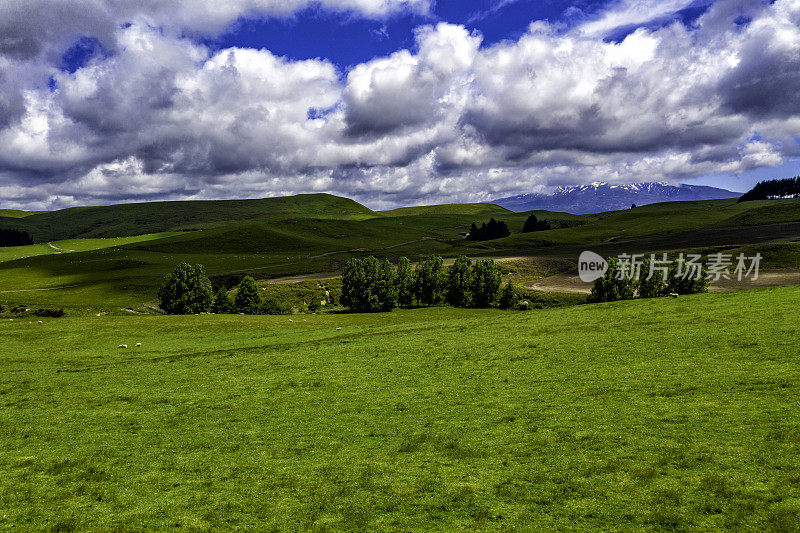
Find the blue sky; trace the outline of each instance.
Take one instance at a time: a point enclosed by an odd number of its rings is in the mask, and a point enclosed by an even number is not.
[[[0,5],[0,203],[5,207],[44,209],[73,205],[163,199],[252,197],[323,191],[349,196],[375,208],[453,201],[479,201],[595,181],[699,183],[743,191],[760,179],[800,175],[800,0],[544,0],[202,0],[142,2],[103,0],[8,0]]]

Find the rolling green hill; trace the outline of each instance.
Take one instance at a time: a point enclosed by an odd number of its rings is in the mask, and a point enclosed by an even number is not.
[[[511,214],[512,212],[495,204],[483,203],[470,203],[466,204],[446,204],[427,206],[423,206],[405,207],[379,212],[382,216],[394,216],[435,215],[450,215],[493,216],[499,216]]]
[[[15,210],[0,209],[0,220],[3,218],[23,218],[31,215],[35,213],[25,211]]]
[[[337,271],[348,258],[369,255],[390,258],[402,256],[414,258],[435,253],[446,257],[491,255],[496,256],[535,255],[574,258],[586,247],[608,254],[764,244],[772,240],[800,240],[800,199],[737,203],[729,200],[653,204],[628,210],[583,216],[537,211],[536,216],[570,227],[524,234],[519,233],[529,213],[511,213],[489,204],[434,206],[375,212],[353,201],[328,195],[307,195],[274,199],[212,202],[174,202],[71,209],[48,213],[35,213],[14,223],[33,232],[76,235],[138,234],[145,228],[167,228],[178,231],[149,235],[101,239],[71,238],[33,246],[0,249],[0,303],[62,306],[89,311],[140,305],[154,299],[160,280],[180,262],[203,263],[216,283],[232,284],[247,273],[262,278]],[[508,238],[481,242],[467,241],[461,236],[473,222],[484,223],[492,216],[507,222],[513,234]],[[770,251],[771,264],[800,268],[796,253]]]
[[[18,219],[0,219],[0,227],[12,227],[28,231],[37,242],[74,238],[121,237],[170,231],[186,231],[209,227],[219,223],[244,220],[266,216],[337,218],[361,218],[374,216],[373,212],[355,201],[326,194],[316,194],[252,200],[158,202],[94,207],[72,208],[58,211],[37,213]]]

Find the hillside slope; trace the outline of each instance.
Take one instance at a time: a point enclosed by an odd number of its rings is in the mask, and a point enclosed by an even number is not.
[[[361,218],[376,216],[371,210],[353,200],[326,194],[315,194],[248,200],[194,201],[156,202],[93,207],[81,207],[49,212],[40,212],[21,218],[0,218],[0,227],[12,227],[28,231],[36,242],[73,238],[121,237],[169,231],[183,231],[201,229],[220,222],[239,221],[270,215],[294,217],[345,218]]]

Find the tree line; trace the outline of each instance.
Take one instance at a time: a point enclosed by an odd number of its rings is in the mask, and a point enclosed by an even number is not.
[[[34,244],[33,238],[25,231],[10,229],[0,229],[0,247],[24,246]]]
[[[161,309],[168,314],[184,315],[211,312],[217,314],[241,313],[246,314],[286,314],[289,310],[274,298],[262,298],[254,279],[249,276],[244,277],[239,284],[235,297],[231,299],[225,287],[221,286],[214,292],[211,282],[205,273],[203,265],[182,263],[171,273],[165,277],[158,293]]]
[[[758,183],[749,191],[739,198],[738,202],[776,198],[793,197],[800,196],[800,177],[793,178],[766,180]]]
[[[497,221],[492,217],[488,223],[484,223],[479,226],[474,222],[471,225],[470,230],[466,238],[467,240],[480,241],[492,240],[510,236],[511,233],[507,225],[504,221]],[[552,229],[552,224],[547,220],[538,218],[532,214],[526,220],[523,226],[522,233],[547,230]]]
[[[608,268],[604,275],[595,281],[588,299],[589,303],[606,302],[639,298],[653,298],[666,296],[670,294],[692,294],[708,292],[707,268],[701,264],[697,265],[698,270],[694,276],[685,276],[679,275],[677,264],[672,264],[667,272],[666,276],[660,273],[654,275],[647,279],[651,266],[651,258],[645,258],[641,266],[641,278],[619,276],[620,264],[617,258],[608,258]]]
[[[445,268],[442,257],[434,256],[423,258],[414,268],[408,258],[401,257],[396,264],[371,256],[364,258],[355,258],[348,261],[343,269],[341,303],[353,311],[362,312],[386,312],[398,307],[408,307],[416,304],[428,306],[443,302],[458,307],[489,307],[495,304],[504,308],[514,307],[519,298],[513,286],[509,282],[501,292],[501,269],[493,259],[480,259],[475,262],[464,256],[458,257],[452,266]]]

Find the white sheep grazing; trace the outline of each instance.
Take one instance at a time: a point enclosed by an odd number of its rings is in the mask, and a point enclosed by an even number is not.
[[[290,321],[288,322],[293,323],[293,320],[291,319],[288,320]]]
[[[137,343],[136,346],[137,347],[141,347],[142,345],[141,343]]]
[[[38,323],[41,324],[44,322],[40,320],[39,319]]]
[[[337,331],[341,331],[342,329],[341,327],[337,327],[336,329]]]
[[[128,345],[126,344],[122,344],[117,347],[120,349],[127,349],[128,347]]]
[[[674,298],[678,298],[679,296],[679,294],[677,293],[670,293],[670,297]]]

